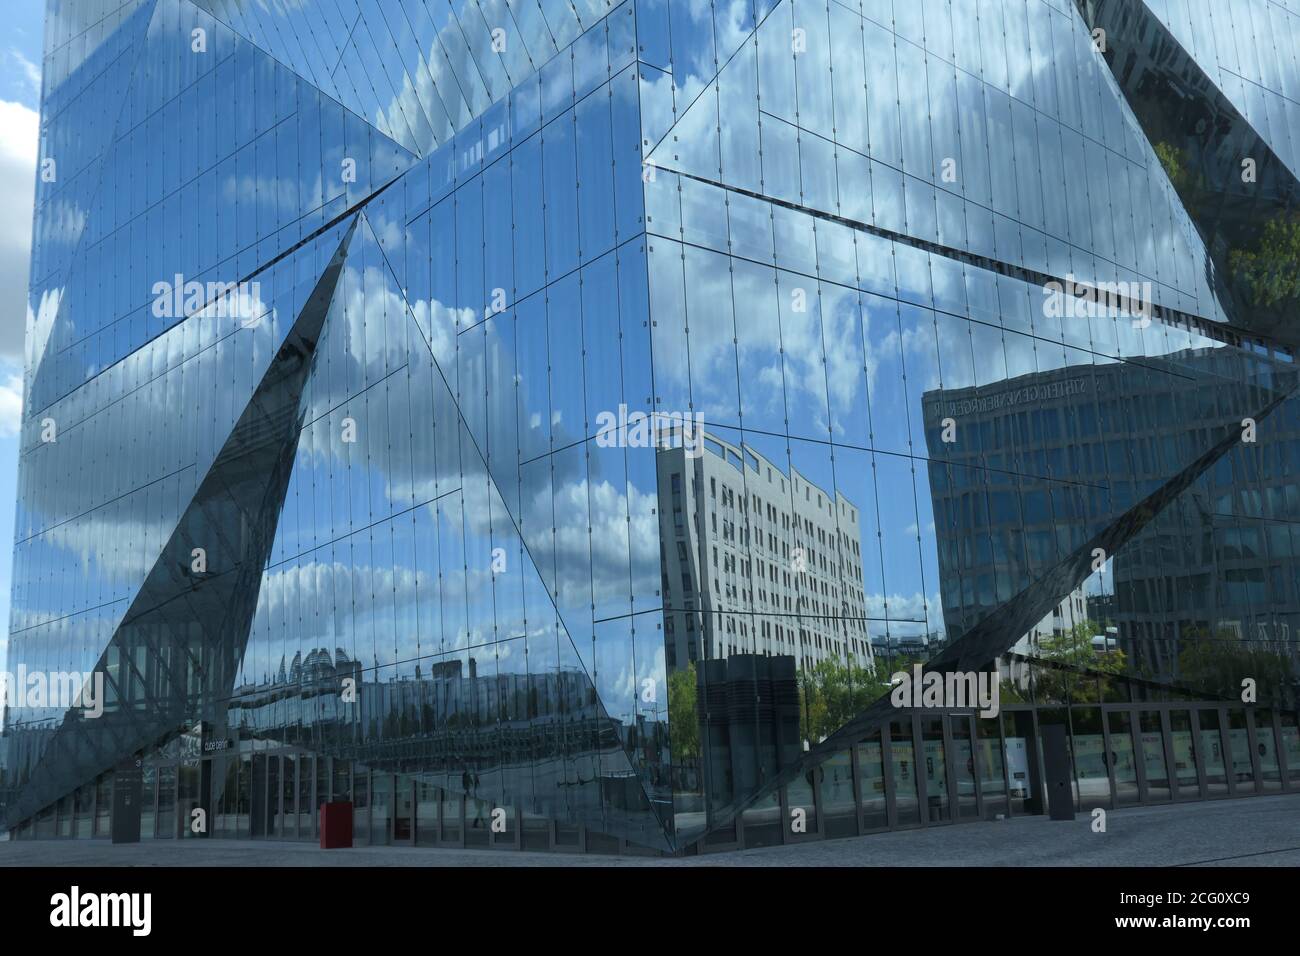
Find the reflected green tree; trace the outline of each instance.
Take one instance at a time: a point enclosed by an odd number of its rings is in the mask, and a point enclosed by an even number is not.
[[[1187,200],[1194,189],[1201,185],[1189,170],[1184,151],[1180,148],[1165,141],[1155,143],[1154,150],[1171,183],[1182,199]]]
[[[814,743],[824,739],[839,729],[891,689],[890,676],[897,671],[909,671],[913,664],[924,662],[918,657],[895,654],[887,660],[878,656],[871,667],[829,658],[799,672],[799,686],[801,705],[801,731],[804,738]]]
[[[1229,254],[1229,266],[1235,283],[1248,295],[1250,304],[1261,307],[1274,307],[1282,304],[1300,301],[1300,218],[1290,214],[1282,214],[1269,219],[1264,225],[1253,248],[1235,249]]]
[[[1004,677],[1001,681],[999,687],[999,705],[1026,703],[1031,703],[1027,689],[1022,689],[1015,681]]]
[[[1106,625],[1084,620],[1067,629],[1042,637],[1031,655],[1031,667],[1034,661],[1042,662],[1042,666],[1033,667],[1033,698],[1038,702],[1071,703],[1096,703],[1109,698],[1109,685],[1126,672],[1126,655],[1117,648],[1097,648],[1093,642],[1094,637],[1106,635]],[[1025,692],[1009,681],[1003,681],[1000,690],[1002,702],[1025,702]]]
[[[1181,683],[1216,696],[1239,700],[1245,679],[1253,679],[1260,701],[1266,701],[1280,695],[1285,699],[1285,686],[1294,682],[1296,672],[1290,657],[1266,646],[1241,640],[1234,631],[1224,628],[1217,629],[1211,634],[1207,628],[1197,628],[1185,634],[1178,658],[1178,679]]]
[[[695,663],[691,662],[686,668],[672,671],[668,676],[668,708],[670,744],[672,759],[676,764],[689,764],[698,760],[700,755],[699,726],[697,703],[697,680]]]

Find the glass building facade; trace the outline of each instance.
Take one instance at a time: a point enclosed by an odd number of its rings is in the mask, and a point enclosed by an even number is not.
[[[1045,727],[1063,725],[1078,809],[1300,789],[1300,407],[1290,254],[1300,139],[1300,7],[1240,0],[1228,18],[1205,0],[313,0],[49,0],[8,673],[85,674],[103,681],[102,714],[27,697],[6,702],[0,746],[6,826],[19,837],[105,836],[122,767],[140,761],[144,836],[314,839],[322,801],[351,801],[361,841],[681,853],[1046,811]],[[894,675],[918,665],[940,675],[987,673],[1000,689],[1001,711],[894,706]]]

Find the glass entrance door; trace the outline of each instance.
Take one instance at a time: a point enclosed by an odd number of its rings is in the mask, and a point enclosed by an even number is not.
[[[1254,712],[1254,748],[1259,757],[1260,781],[1263,792],[1276,792],[1282,789],[1281,773],[1277,747],[1273,714],[1271,710],[1261,708]]]
[[[1079,810],[1090,811],[1096,807],[1111,808],[1111,791],[1101,711],[1095,707],[1076,708],[1071,712],[1072,726],[1071,743],[1073,756]]]
[[[316,838],[315,823],[315,806],[313,802],[313,784],[319,784],[323,779],[322,766],[325,758],[317,759],[310,755],[303,755],[298,758],[297,836],[299,840],[310,840]]]
[[[254,765],[251,754],[240,754],[236,782],[236,802],[235,817],[236,823],[235,836],[240,837],[252,837],[252,816]]]
[[[1286,765],[1288,784],[1292,789],[1300,788],[1300,726],[1298,726],[1296,714],[1285,711],[1279,714],[1281,749]]]
[[[1199,750],[1205,771],[1207,792],[1209,796],[1223,796],[1229,794],[1228,771],[1225,761],[1226,750],[1221,730],[1220,711],[1216,708],[1205,707],[1196,711],[1200,745]]]
[[[415,816],[418,842],[423,845],[435,845],[438,841],[438,812],[440,800],[438,789],[431,784],[418,782],[418,797]]]
[[[852,755],[849,750],[839,752],[826,761],[819,770],[819,793],[821,808],[823,812],[821,822],[827,838],[857,835],[857,803],[855,799]]]
[[[253,754],[251,762],[251,776],[249,784],[249,799],[247,803],[250,822],[250,834],[252,838],[266,837],[267,807],[267,757],[263,754]]]
[[[375,772],[371,774],[371,802],[370,809],[371,815],[369,841],[371,845],[385,845],[392,842],[392,833],[390,827],[394,798],[394,779],[391,774]]]
[[[1005,757],[998,720],[996,717],[976,719],[978,764],[980,779],[980,788],[986,817],[991,819],[1000,814],[1005,814],[1009,811],[1007,795]]]
[[[1228,712],[1228,735],[1231,772],[1236,794],[1243,795],[1254,792],[1256,788],[1256,780],[1250,745],[1247,717],[1243,708],[1231,708]]]
[[[1139,713],[1140,744],[1145,775],[1146,791],[1145,798],[1147,802],[1165,802],[1171,799],[1170,782],[1164,747],[1164,739],[1160,712],[1145,710]]]
[[[951,822],[951,817],[946,756],[941,718],[924,718],[921,722],[923,752],[918,774],[924,782],[926,795],[926,818],[930,824]]]
[[[964,819],[978,819],[980,815],[976,787],[976,773],[974,752],[972,746],[972,718],[964,715],[954,715],[948,721],[952,746],[952,758],[950,766],[955,786],[957,804],[954,817]]]
[[[281,802],[278,807],[276,833],[283,839],[296,839],[296,813],[295,808],[297,772],[297,757],[286,755],[281,758],[280,789]]]
[[[1169,714],[1170,732],[1174,766],[1174,775],[1177,786],[1178,796],[1183,799],[1196,799],[1200,797],[1200,770],[1196,745],[1193,720],[1194,714],[1185,710],[1171,710]]]
[[[1029,710],[1005,711],[1001,714],[1004,722],[1004,743],[1011,809],[1014,814],[1033,814],[1042,813],[1042,790],[1040,786],[1033,714]]]
[[[394,795],[393,824],[393,844],[413,844],[415,830],[414,807],[414,785],[411,778],[399,775],[396,779]]]
[[[858,756],[859,790],[862,806],[864,831],[882,829],[888,826],[885,756],[882,750],[880,734],[877,732],[859,745]]]
[[[157,824],[157,838],[174,838],[176,829],[176,803],[177,767],[173,764],[166,764],[158,767],[157,777],[158,785]]]
[[[140,835],[143,840],[155,837],[157,767],[146,762],[142,768],[141,813]]]
[[[441,828],[441,844],[461,846],[461,827],[463,816],[462,800],[461,795],[446,791],[442,791],[442,805],[440,810]]]
[[[279,837],[280,767],[280,758],[277,754],[266,758],[266,778],[264,814],[264,835],[268,837]]]
[[[786,786],[786,806],[782,816],[786,842],[794,842],[819,836],[818,819],[817,811],[818,807],[815,778],[821,767],[798,776]]]
[[[1110,766],[1113,774],[1116,802],[1121,805],[1140,802],[1140,793],[1137,771],[1137,761],[1133,733],[1133,721],[1130,712],[1117,710],[1106,713],[1110,743]]]
[[[198,760],[188,763],[180,764],[177,769],[177,796],[178,834],[184,838],[199,836],[194,830],[194,820],[193,811],[200,806],[200,785],[202,773]],[[204,821],[205,828],[211,828],[214,821],[210,819]]]
[[[894,785],[894,797],[895,815],[891,825],[898,827],[915,826],[921,824],[921,818],[911,720],[893,721],[889,726],[890,768]]]

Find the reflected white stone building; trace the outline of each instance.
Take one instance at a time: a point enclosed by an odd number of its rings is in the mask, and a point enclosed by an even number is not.
[[[789,475],[748,445],[736,445],[705,431],[702,452],[681,446],[660,449],[657,456],[667,660],[670,669],[701,659],[718,659],[741,653],[794,657],[802,669],[828,658],[870,667],[872,656],[865,611],[859,507],[842,495],[823,489],[792,468]]]

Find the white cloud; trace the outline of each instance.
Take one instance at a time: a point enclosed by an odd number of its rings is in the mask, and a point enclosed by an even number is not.
[[[20,432],[21,418],[23,383],[21,374],[10,372],[0,385],[0,438],[7,438],[15,436]]]
[[[9,53],[10,58],[16,65],[19,71],[34,94],[39,97],[42,85],[41,67],[28,59],[17,48],[11,47]]]
[[[23,354],[23,341],[27,316],[27,294],[31,239],[32,211],[35,199],[35,179],[38,144],[39,117],[36,112],[19,103],[0,100],[0,223],[4,224],[0,231],[0,358],[20,362]]]
[[[882,633],[884,629],[883,619],[888,617],[890,630],[897,636],[908,632],[908,622],[923,623],[929,628],[942,633],[944,629],[941,596],[938,591],[927,597],[918,591],[909,595],[896,593],[887,596],[888,605],[886,613],[886,596],[880,593],[866,593],[865,598],[866,617],[874,619],[873,626],[875,633]]]

